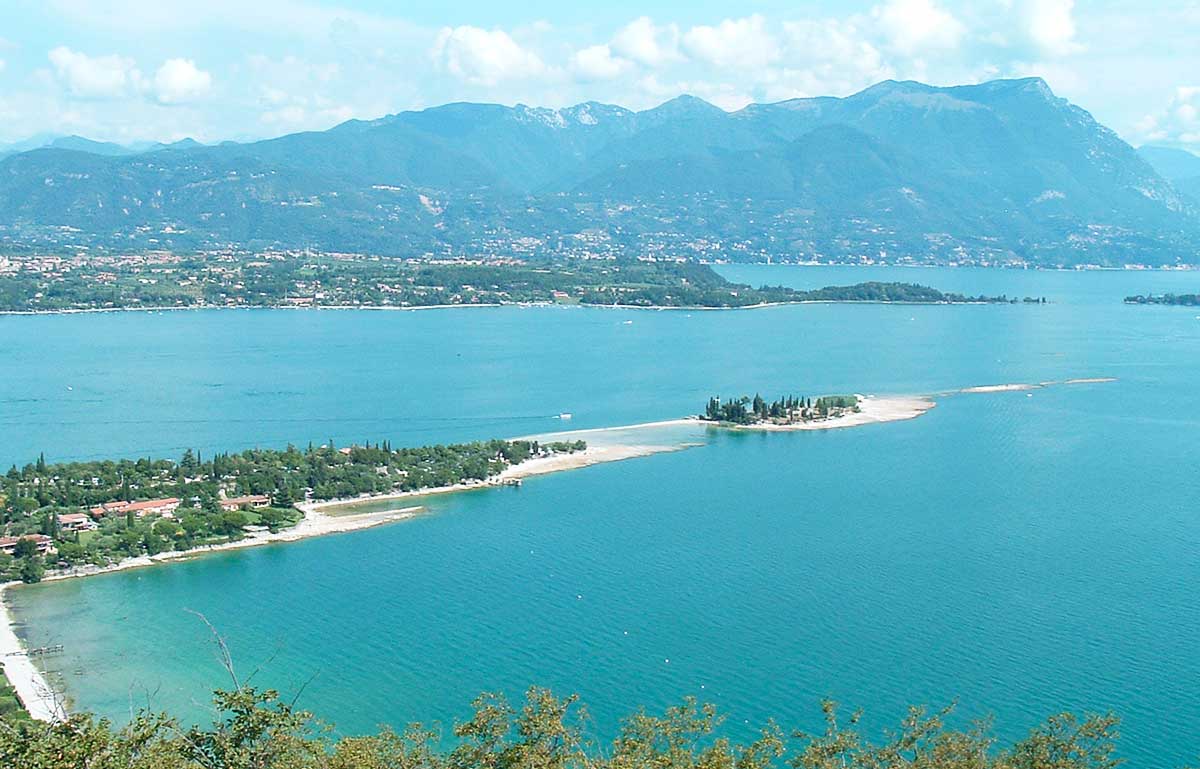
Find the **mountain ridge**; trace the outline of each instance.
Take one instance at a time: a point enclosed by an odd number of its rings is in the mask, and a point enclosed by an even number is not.
[[[948,261],[1053,264],[1196,261],[1200,235],[1196,202],[1160,176],[1146,159],[1083,109],[1057,96],[1040,77],[947,87],[887,80],[849,96],[789,100],[728,111],[687,94],[640,112],[591,101],[559,109],[459,102],[250,143],[230,143],[86,158],[50,147],[0,159],[0,244],[29,248],[75,244],[101,248],[314,247],[395,254],[535,256],[596,245],[589,253],[707,258]]]

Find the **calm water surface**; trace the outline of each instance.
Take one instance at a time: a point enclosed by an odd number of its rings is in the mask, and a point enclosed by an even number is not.
[[[747,435],[713,432],[698,448],[529,480],[523,486],[442,497],[425,516],[394,526],[132,572],[20,589],[10,595],[31,643],[64,642],[67,652],[49,662],[79,706],[119,718],[147,703],[197,719],[207,715],[206,692],[224,681],[207,630],[188,610],[201,611],[226,636],[240,668],[287,692],[305,688],[300,702],[348,733],[419,719],[453,721],[480,690],[520,691],[532,682],[582,694],[606,736],[620,715],[639,705],[661,707],[691,693],[720,704],[743,733],[772,715],[787,725],[816,726],[822,696],[865,708],[873,725],[896,721],[907,704],[959,702],[963,719],[994,714],[1002,734],[1015,737],[1051,711],[1115,709],[1125,717],[1123,751],[1137,767],[1179,766],[1200,757],[1200,531],[1196,509],[1200,455],[1200,318],[1189,308],[1123,307],[1129,293],[1200,291],[1200,273],[1107,273],[745,267],[724,269],[735,280],[807,287],[897,278],[969,293],[1047,296],[1050,306],[940,307],[812,305],[737,312],[656,312],[545,308],[410,312],[203,312],[0,318],[7,367],[0,381],[0,461],[163,455],[312,441],[382,439],[411,444],[548,432],[565,426],[553,415],[572,411],[577,429],[656,420],[695,412],[709,394],[805,392],[925,393],[985,384],[1113,375],[1119,382],[1013,393],[949,396],[918,420],[825,433]]]

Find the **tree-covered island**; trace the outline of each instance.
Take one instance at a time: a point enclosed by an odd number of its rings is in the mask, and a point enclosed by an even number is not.
[[[562,259],[544,262],[459,260],[442,262],[349,254],[267,253],[233,252],[185,256],[159,253],[118,256],[56,256],[0,257],[0,312],[235,307],[340,307],[404,308],[529,303],[654,307],[732,308],[795,302],[1014,303],[1009,297],[970,297],[909,283],[871,282],[806,290],[775,286],[754,287],[729,281],[705,264],[671,260],[621,259]]]
[[[756,393],[752,398],[748,396],[728,399],[722,402],[718,396],[710,398],[703,414],[699,417],[704,421],[742,425],[771,424],[778,425],[791,425],[839,418],[846,414],[860,411],[859,398],[855,395],[825,395],[815,399],[796,396],[785,396],[769,403]]]
[[[392,448],[388,442],[339,448],[331,444],[279,450],[257,449],[202,457],[188,449],[179,461],[152,459],[76,462],[49,465],[42,456],[21,468],[14,466],[0,480],[0,580],[39,581],[46,570],[89,564],[104,566],[128,557],[187,550],[239,540],[255,529],[275,531],[296,524],[303,516],[296,503],[431,489],[494,479],[505,469],[533,458],[585,450],[584,441],[540,443],[532,440],[492,441],[410,448]]]
[[[1124,302],[1128,304],[1145,304],[1194,307],[1200,305],[1200,294],[1176,294],[1169,293],[1158,295],[1137,295],[1125,297]]]

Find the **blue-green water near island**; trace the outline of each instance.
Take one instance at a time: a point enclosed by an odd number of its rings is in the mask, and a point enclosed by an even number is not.
[[[895,723],[908,703],[958,703],[961,719],[993,715],[1002,735],[1017,736],[1052,711],[1114,709],[1124,717],[1122,751],[1137,767],[1180,766],[1200,756],[1200,319],[1194,309],[1122,306],[1126,293],[1200,291],[1200,273],[1066,273],[936,269],[728,268],[735,280],[809,286],[898,278],[971,293],[1047,296],[1051,305],[947,307],[812,305],[729,312],[645,312],[597,309],[509,308],[411,312],[212,311],[0,318],[6,372],[0,379],[0,462],[150,455],[314,441],[383,439],[412,444],[547,432],[567,426],[553,415],[572,411],[574,429],[673,418],[696,410],[712,393],[927,393],[975,385],[1113,376],[1119,381],[998,394],[948,396],[920,419],[848,430],[783,434],[709,433],[701,447],[531,479],[522,486],[440,497],[422,517],[392,526],[100,577],[22,588],[8,594],[28,641],[67,645],[52,661],[77,705],[120,719],[146,702],[193,719],[206,717],[206,692],[225,681],[207,630],[187,609],[202,612],[225,636],[241,669],[288,693],[304,688],[299,702],[348,733],[417,720],[454,721],[482,689],[518,693],[532,682],[582,694],[602,735],[611,735],[617,717],[641,705],[657,709],[689,693],[720,704],[743,735],[772,715],[788,726],[816,727],[822,696],[866,709],[871,725]]]

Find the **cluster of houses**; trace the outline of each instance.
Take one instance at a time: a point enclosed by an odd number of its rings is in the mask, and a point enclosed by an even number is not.
[[[154,500],[109,502],[91,508],[87,513],[67,513],[58,515],[59,529],[66,534],[92,531],[99,528],[98,520],[106,515],[123,516],[131,513],[139,518],[152,515],[167,518],[173,518],[176,510],[180,507],[181,500],[177,498],[163,498]],[[52,537],[42,534],[27,534],[19,536],[0,536],[0,553],[13,555],[20,540],[33,540],[38,555],[53,555],[56,551]],[[221,509],[228,511],[267,506],[272,502],[268,495],[249,495],[219,499]]]
[[[173,497],[169,498],[139,501],[135,502],[121,501],[110,502],[91,508],[90,512],[93,518],[98,518],[108,515],[125,515],[132,513],[137,517],[144,517],[148,515],[155,515],[165,517],[172,517],[175,510],[179,507],[181,500]]]
[[[90,513],[94,529],[94,520],[107,515],[127,515],[131,513],[140,518],[151,515],[167,518],[172,518],[182,502],[179,498],[168,498],[138,501],[118,501],[105,503],[91,508]],[[249,495],[237,497],[222,498],[217,501],[222,509],[228,511],[239,510],[248,507],[264,507],[271,503],[270,497],[266,495]],[[65,518],[88,517],[83,514],[73,514],[69,516],[59,516],[60,524],[66,527]]]
[[[105,503],[91,508],[88,512],[64,513],[57,516],[59,531],[65,534],[89,532],[99,528],[98,520],[105,516],[123,516],[131,514],[139,518],[150,516],[173,518],[181,503],[179,498],[164,498],[131,502],[119,501]],[[53,537],[41,533],[12,536],[4,535],[0,528],[0,554],[14,556],[21,541],[32,541],[36,554],[45,557],[54,557],[58,552]],[[222,510],[229,511],[268,506],[272,503],[268,495],[248,495],[244,496],[222,498],[217,501]]]

